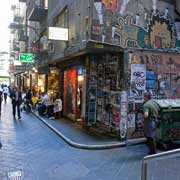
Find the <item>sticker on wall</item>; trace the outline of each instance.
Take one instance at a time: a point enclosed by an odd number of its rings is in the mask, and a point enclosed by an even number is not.
[[[105,9],[116,10],[117,8],[117,0],[102,0],[103,8]]]
[[[129,113],[128,116],[128,120],[127,127],[130,128],[135,128],[135,113]]]
[[[126,9],[126,7],[129,2],[129,0],[123,0],[121,8],[119,13],[122,15],[124,15],[124,13]]]
[[[126,136],[127,130],[127,116],[125,117],[121,117],[120,124],[120,136],[123,140]]]
[[[102,7],[102,3],[100,2],[95,2],[94,5],[96,9],[98,14],[99,22],[101,24],[103,24],[103,20]]]
[[[127,96],[127,92],[125,91],[121,91],[121,102],[126,103],[127,103],[128,99]]]
[[[153,14],[155,15],[157,10],[157,0],[152,0],[152,1]]]

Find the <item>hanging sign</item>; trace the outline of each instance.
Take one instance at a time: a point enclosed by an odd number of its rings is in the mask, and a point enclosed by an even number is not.
[[[32,63],[34,62],[34,55],[31,53],[19,53],[19,61],[23,62],[27,62]]]
[[[49,27],[48,30],[49,37],[48,38],[52,40],[57,40],[68,41],[68,29],[67,28],[53,27]]]

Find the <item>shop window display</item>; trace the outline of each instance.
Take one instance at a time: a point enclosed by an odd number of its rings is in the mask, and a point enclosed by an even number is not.
[[[59,74],[57,73],[53,73],[49,75],[48,76],[48,94],[50,95],[51,101],[55,95],[59,92]]]

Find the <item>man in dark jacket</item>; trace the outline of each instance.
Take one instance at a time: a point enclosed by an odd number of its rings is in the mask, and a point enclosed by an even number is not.
[[[16,109],[17,107],[18,118],[20,121],[21,117],[20,110],[20,106],[22,102],[22,94],[17,86],[16,88],[15,86],[11,92],[10,96],[12,100],[13,115],[14,119],[16,115]]]
[[[147,139],[147,143],[149,150],[149,155],[157,153],[156,152],[156,144],[155,140],[156,134],[156,121],[158,117],[158,112],[159,108],[157,104],[152,100],[151,101],[151,96],[149,94],[145,93],[144,98],[145,103],[144,103],[143,107],[144,117],[144,127],[145,135]]]
[[[3,93],[1,88],[0,90],[0,117],[1,115],[1,108],[3,99],[2,95]]]

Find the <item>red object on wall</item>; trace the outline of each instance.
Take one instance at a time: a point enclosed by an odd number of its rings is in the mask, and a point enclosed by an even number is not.
[[[103,8],[106,9],[116,10],[117,8],[117,0],[102,0]]]
[[[40,43],[38,42],[33,42],[32,45],[32,52],[36,54],[39,54],[40,52]]]
[[[15,69],[14,65],[9,65],[9,70],[14,70]]]

